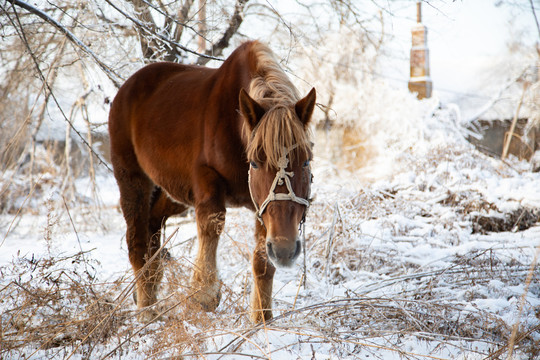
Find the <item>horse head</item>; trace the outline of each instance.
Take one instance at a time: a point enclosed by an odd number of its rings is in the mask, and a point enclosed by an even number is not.
[[[308,127],[314,107],[316,95],[314,89],[305,97],[294,103],[285,103],[271,99],[253,100],[243,88],[240,93],[240,112],[244,118],[248,141],[246,151],[249,164],[249,188],[258,219],[266,230],[266,251],[269,259],[276,266],[291,266],[302,250],[299,235],[300,227],[304,220],[310,201],[312,144]]]

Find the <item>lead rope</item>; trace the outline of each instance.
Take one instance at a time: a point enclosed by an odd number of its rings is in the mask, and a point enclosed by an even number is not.
[[[304,219],[301,223],[301,231],[300,229],[302,239],[303,253],[303,275],[302,284],[301,284],[304,288],[305,290],[307,287],[307,280],[306,282],[307,274],[307,269],[306,264],[307,252],[305,236],[305,223]]]

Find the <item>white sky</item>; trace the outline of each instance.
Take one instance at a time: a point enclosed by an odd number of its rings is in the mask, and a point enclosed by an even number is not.
[[[540,39],[529,1],[522,0],[520,6],[504,4],[500,6],[495,6],[496,0],[449,0],[439,1],[431,0],[431,5],[422,3],[422,19],[428,30],[428,41],[431,75],[434,89],[442,100],[451,101],[460,96],[458,93],[465,93],[473,91],[480,87],[490,69],[504,58],[508,52],[507,44],[511,40],[518,37],[532,47]],[[389,46],[404,58],[408,58],[410,47],[410,29],[416,21],[416,1],[409,1],[400,5],[395,11],[396,16],[392,18],[389,31],[395,35],[396,41]],[[395,71],[390,70],[393,77],[405,80],[409,77],[409,65],[407,61],[403,63],[395,59],[390,66],[395,66]],[[537,11],[537,16],[540,16],[540,0],[533,0]],[[388,2],[392,8],[392,2]]]

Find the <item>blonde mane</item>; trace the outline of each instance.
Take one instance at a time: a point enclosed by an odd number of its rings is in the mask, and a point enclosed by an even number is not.
[[[246,152],[248,158],[262,163],[277,168],[279,159],[287,150],[296,148],[288,154],[293,161],[300,153],[309,154],[311,146],[311,135],[309,131],[304,129],[295,112],[295,105],[300,99],[298,91],[281,68],[272,51],[265,45],[257,41],[252,44],[251,50],[256,60],[256,68],[250,84],[249,95],[267,110],[265,114],[251,134],[246,134],[248,141]],[[245,126],[244,131],[248,132]]]

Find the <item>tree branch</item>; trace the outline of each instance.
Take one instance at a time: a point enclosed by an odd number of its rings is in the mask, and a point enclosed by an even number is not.
[[[201,58],[207,58],[206,63],[210,60],[214,60],[223,61],[221,58],[207,54],[203,54],[195,51],[186,47],[175,41],[161,34],[154,31],[137,19],[123,11],[110,0],[105,0],[108,4],[125,17],[131,21],[141,29],[149,35],[151,35],[159,39],[164,42],[167,46],[175,47],[188,53],[193,54]]]
[[[133,5],[136,15],[140,22],[144,24],[149,29],[154,33],[156,32],[156,25],[152,15],[146,5],[142,0],[126,0]],[[151,59],[155,58],[158,52],[159,46],[156,42],[155,38],[153,37],[148,38],[144,36],[140,36],[139,39],[144,59]]]
[[[530,0],[531,10],[533,14],[536,24],[538,32],[540,37],[540,25],[538,19],[536,15],[535,8],[532,0]]]
[[[190,9],[192,6],[194,2],[194,0],[185,0],[184,4],[178,13],[178,18],[181,23],[185,23],[188,17]],[[174,35],[174,40],[178,42],[181,38],[183,31],[184,27],[185,26],[178,23],[177,24]],[[196,30],[192,28],[192,30],[196,32]]]
[[[213,45],[210,49],[205,52],[206,57],[200,57],[197,62],[197,64],[202,65],[206,64],[212,57],[208,55],[217,56],[221,56],[224,49],[228,47],[231,38],[238,30],[244,18],[244,9],[249,0],[237,0],[236,3],[234,12],[229,21],[228,27],[219,41]]]
[[[54,94],[50,85],[42,71],[39,65],[39,63],[34,52],[32,50],[26,37],[23,26],[20,21],[18,14],[14,6],[14,12],[17,23],[8,15],[8,17],[12,24],[17,30],[17,32],[23,42],[29,53],[35,66],[40,79],[44,87],[46,94],[52,98],[58,109],[69,126],[80,138],[83,144],[88,147],[89,151],[96,156],[96,157],[108,170],[112,172],[112,170],[106,162],[94,150],[82,135],[75,127],[73,123],[68,118],[64,112],[58,100]]]
[[[95,62],[104,72],[115,86],[119,88],[124,79],[105,64],[101,60],[96,54],[63,25],[40,10],[23,1],[17,0],[7,0],[7,2],[12,4],[12,6],[17,6],[39,17],[55,27],[62,33],[75,45],[92,58]]]

